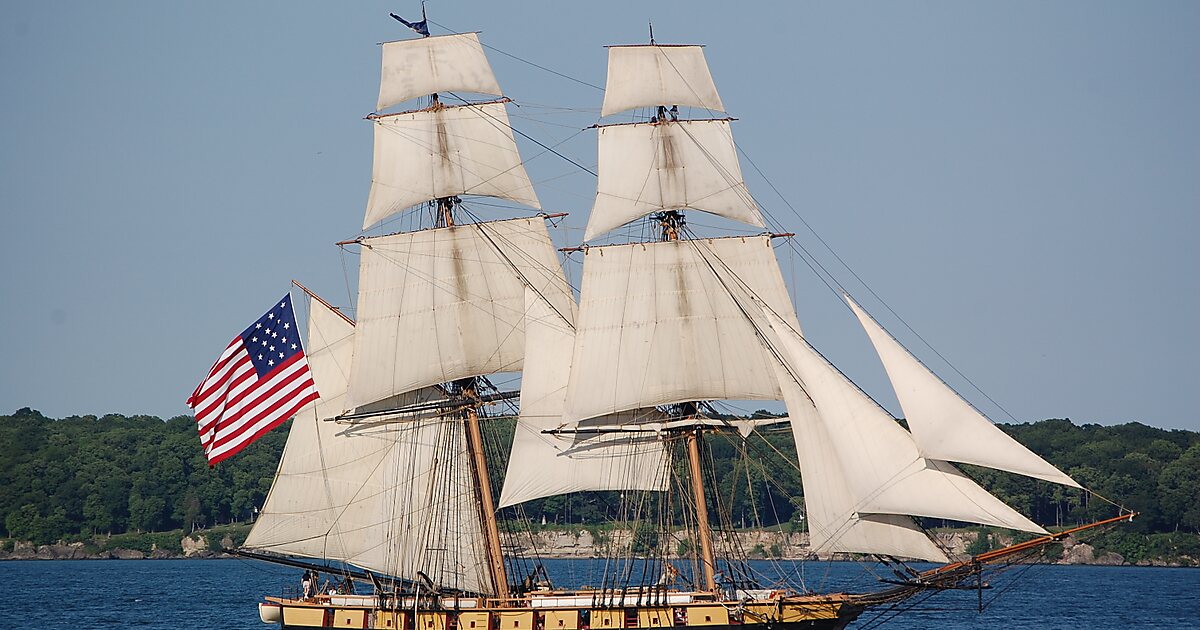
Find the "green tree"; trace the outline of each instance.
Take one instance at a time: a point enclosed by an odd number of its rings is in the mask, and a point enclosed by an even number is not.
[[[1180,527],[1200,532],[1200,442],[1187,450],[1176,460],[1165,467],[1158,478],[1157,488],[1163,512],[1163,519],[1169,524],[1173,524],[1176,530]]]
[[[36,544],[44,544],[50,541],[44,539],[44,530],[45,524],[36,506],[30,504],[26,504],[14,511],[9,512],[4,521],[7,530],[10,536],[19,540],[25,540],[32,541]]]

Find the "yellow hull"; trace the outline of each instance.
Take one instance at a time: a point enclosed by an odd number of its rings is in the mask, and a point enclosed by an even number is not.
[[[704,594],[669,593],[652,603],[598,606],[607,597],[599,593],[547,593],[505,603],[473,598],[443,598],[436,609],[414,609],[415,601],[396,602],[395,606],[380,607],[373,596],[323,595],[307,599],[266,598],[259,610],[264,622],[279,623],[286,629],[318,628],[347,628],[393,630],[596,630],[686,628],[721,630],[728,628],[787,630],[803,628],[843,628],[862,611],[841,595],[787,597],[741,602],[716,601]]]

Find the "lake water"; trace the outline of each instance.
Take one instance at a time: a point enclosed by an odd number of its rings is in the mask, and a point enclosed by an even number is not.
[[[146,560],[142,561],[42,561],[0,562],[0,576],[6,592],[0,604],[0,628],[142,628],[153,629],[224,628],[269,629],[258,620],[256,604],[264,594],[278,595],[285,587],[295,588],[301,571],[250,560]],[[996,580],[994,588],[985,591],[986,611],[977,613],[977,593],[964,591],[941,593],[881,627],[887,628],[957,630],[992,628],[1016,629],[1053,628],[1095,630],[1139,628],[1200,630],[1200,570],[1126,567],[1035,566],[1015,579]],[[802,572],[793,564],[764,562],[755,563],[755,569],[768,578],[786,572],[794,582],[802,577],[808,588],[878,586],[873,576],[854,563],[805,563]],[[560,586],[598,585],[597,561],[546,561],[551,576]],[[852,628],[873,627],[878,619],[869,611]]]

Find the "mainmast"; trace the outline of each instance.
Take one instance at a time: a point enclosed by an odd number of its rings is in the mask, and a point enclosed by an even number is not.
[[[599,125],[599,161],[597,195],[583,239],[590,240],[647,215],[660,229],[659,242],[595,248],[599,255],[585,254],[580,324],[568,389],[566,420],[573,421],[665,404],[682,426],[671,431],[670,437],[683,441],[688,458],[703,590],[717,592],[717,564],[704,480],[704,428],[699,421],[701,401],[719,399],[775,399],[780,393],[751,326],[732,291],[761,292],[789,318],[794,317],[767,237],[685,240],[685,210],[697,210],[765,228],[760,211],[743,183],[728,118],[680,118],[679,106],[724,112],[700,46],[657,45],[652,39],[650,45],[610,47],[608,80],[601,116],[639,108],[652,108],[650,121]]]
[[[705,490],[701,455],[703,436],[703,428],[698,424],[684,431],[697,528],[697,536],[699,541],[702,577],[705,590],[709,592],[716,592],[716,563]],[[681,210],[666,210],[653,217],[659,221],[661,229],[661,241],[678,241],[686,220]],[[693,401],[679,404],[677,408],[682,418],[694,419],[698,417],[699,404]],[[658,115],[660,124],[668,124],[661,118],[666,112],[665,107],[660,106]]]

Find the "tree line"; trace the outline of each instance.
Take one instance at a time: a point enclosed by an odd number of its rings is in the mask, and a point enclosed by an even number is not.
[[[165,421],[155,416],[75,416],[54,420],[26,407],[0,418],[0,536],[43,543],[76,537],[146,531],[191,530],[250,519],[265,499],[287,436],[288,425],[272,431],[238,455],[210,469],[202,453],[192,416],[177,416]],[[1035,521],[1049,526],[1069,526],[1116,514],[1104,496],[1142,514],[1130,527],[1137,533],[1200,532],[1200,432],[1158,429],[1135,423],[1114,426],[1076,425],[1068,420],[1049,420],[999,427],[1095,492],[1091,495],[1049,483],[975,467],[963,468],[986,488]],[[710,485],[719,489],[724,527],[803,526],[801,482],[789,433],[753,434],[748,438],[709,439]],[[534,522],[596,525],[616,517],[617,493],[584,493],[529,502],[506,517],[523,516]],[[512,430],[498,423],[501,447]]]

